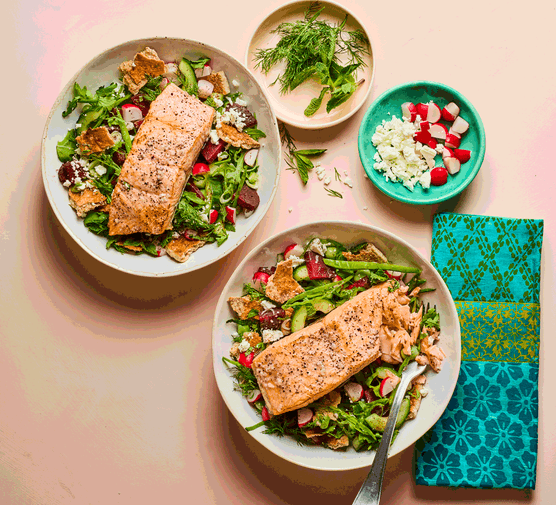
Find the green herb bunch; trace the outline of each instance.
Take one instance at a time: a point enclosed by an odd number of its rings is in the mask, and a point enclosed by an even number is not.
[[[266,74],[278,63],[285,62],[285,69],[274,82],[280,82],[280,92],[284,94],[292,91],[308,79],[316,78],[323,86],[318,97],[313,98],[303,113],[307,116],[313,116],[321,105],[326,95],[330,95],[325,108],[328,113],[348,100],[357,89],[356,74],[359,67],[366,66],[362,56],[368,53],[369,41],[362,30],[344,30],[347,19],[336,25],[318,19],[325,8],[315,1],[306,12],[303,19],[294,22],[282,23],[272,32],[282,36],[274,48],[258,49],[255,55],[256,67]],[[340,64],[340,57],[348,60],[346,65]]]

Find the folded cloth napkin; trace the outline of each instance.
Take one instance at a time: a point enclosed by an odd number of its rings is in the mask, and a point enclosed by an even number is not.
[[[433,223],[432,262],[446,282],[455,301],[460,321],[462,337],[462,365],[454,395],[440,420],[416,445],[416,483],[421,485],[487,488],[535,488],[538,433],[538,369],[540,314],[539,293],[543,220],[513,219],[445,213],[436,215]]]

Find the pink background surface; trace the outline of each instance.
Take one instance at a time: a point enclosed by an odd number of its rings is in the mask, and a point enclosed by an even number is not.
[[[554,424],[555,342],[554,246],[556,237],[554,195],[555,180],[556,82],[553,58],[556,9],[547,2],[525,2],[517,10],[505,2],[369,2],[343,1],[361,19],[372,36],[377,74],[369,103],[389,87],[413,79],[439,80],[460,90],[477,107],[486,127],[487,155],[477,178],[459,198],[439,206],[413,207],[393,201],[376,190],[364,177],[357,153],[357,130],[366,106],[346,123],[321,132],[292,131],[300,146],[327,147],[322,164],[348,171],[355,184],[353,190],[343,186],[344,200],[329,198],[316,178],[304,189],[295,174],[284,170],[278,193],[270,211],[247,241],[215,267],[169,279],[132,278],[91,259],[62,228],[52,212],[42,186],[39,156],[41,134],[50,108],[62,87],[83,64],[106,48],[130,39],[157,35],[180,36],[204,41],[226,50],[241,61],[251,33],[266,14],[282,2],[245,0],[190,3],[128,0],[87,2],[19,0],[4,7],[0,24],[3,57],[0,210],[0,501],[1,505],[77,503],[111,504],[194,503],[351,503],[368,470],[328,473],[299,468],[274,456],[251,439],[228,413],[214,382],[211,363],[211,321],[221,288],[241,258],[262,239],[291,226],[318,218],[341,218],[365,221],[397,233],[429,257],[432,215],[439,210],[488,215],[545,219],[542,277],[539,453],[537,491],[453,490],[415,486],[411,477],[412,451],[408,450],[388,461],[382,503],[555,503],[556,443]]]

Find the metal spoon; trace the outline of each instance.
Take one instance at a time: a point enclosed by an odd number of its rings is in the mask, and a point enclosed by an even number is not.
[[[413,360],[404,371],[397,389],[382,438],[369,473],[352,505],[379,505],[382,488],[382,484],[391,440],[393,435],[398,414],[400,408],[407,389],[411,381],[425,370],[426,365],[419,365]]]

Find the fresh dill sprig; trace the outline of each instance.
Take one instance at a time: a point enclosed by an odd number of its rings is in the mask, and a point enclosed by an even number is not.
[[[285,62],[285,69],[272,84],[279,82],[281,94],[290,92],[310,78],[317,78],[323,86],[318,96],[312,99],[304,112],[306,116],[312,116],[320,107],[326,95],[330,94],[326,108],[328,113],[349,99],[358,87],[355,78],[358,68],[366,65],[362,55],[368,54],[369,42],[363,30],[345,30],[347,15],[341,23],[333,24],[318,19],[325,7],[314,1],[307,10],[303,19],[292,22],[281,23],[273,32],[280,36],[279,42],[272,48],[258,49],[255,54],[256,67],[266,74],[278,63]],[[344,65],[340,64],[340,57],[348,63]]]
[[[334,167],[335,177],[336,181],[341,181],[341,176],[336,167]]]
[[[329,195],[330,196],[339,198],[343,199],[343,198],[342,194],[336,191],[329,188],[325,188],[325,190]]]

